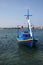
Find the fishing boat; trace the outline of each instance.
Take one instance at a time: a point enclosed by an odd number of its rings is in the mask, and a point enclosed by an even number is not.
[[[19,28],[18,31],[18,36],[17,37],[18,43],[23,44],[27,46],[33,47],[38,40],[36,36],[34,36],[34,33],[32,33],[30,21],[29,16],[33,16],[31,15],[29,15],[29,8],[28,10],[28,14],[24,16],[28,17],[27,18],[28,28],[29,29],[24,31],[23,29],[21,32],[19,36]],[[23,26],[21,27],[23,28]],[[33,29],[34,29],[34,28],[33,27]]]

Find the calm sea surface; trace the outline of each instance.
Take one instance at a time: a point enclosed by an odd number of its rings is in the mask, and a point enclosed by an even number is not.
[[[0,65],[43,65],[43,30],[36,30],[34,31],[34,35],[38,36],[38,40],[39,38],[38,42],[35,47],[32,48],[28,47],[27,47],[23,45],[18,44],[17,40],[16,39],[17,29],[10,29],[8,30],[0,30]]]

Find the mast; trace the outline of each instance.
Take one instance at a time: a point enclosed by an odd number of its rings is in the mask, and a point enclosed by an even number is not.
[[[27,16],[28,26],[28,32],[30,29],[30,36],[32,37],[31,25],[30,22],[29,16],[33,16],[31,15],[29,15],[29,8],[27,11],[27,15],[24,16]]]

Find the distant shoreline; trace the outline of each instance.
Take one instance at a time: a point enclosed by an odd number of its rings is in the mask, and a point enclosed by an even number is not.
[[[2,27],[4,28],[0,28],[0,30],[5,29],[22,29],[19,27],[20,28],[14,27],[8,27],[10,28],[6,27]],[[34,27],[34,29],[43,29],[43,27]],[[26,28],[28,27],[24,27],[24,29]],[[33,30],[33,27],[32,28]]]

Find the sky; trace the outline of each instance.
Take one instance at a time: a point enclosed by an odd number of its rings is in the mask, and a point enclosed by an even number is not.
[[[30,21],[32,25],[39,26],[43,26],[43,0],[0,0],[0,27],[17,27],[17,25],[22,26],[22,25],[27,26],[27,20],[25,16],[23,16],[27,14],[27,9],[29,9],[29,13],[33,16],[30,17]]]

